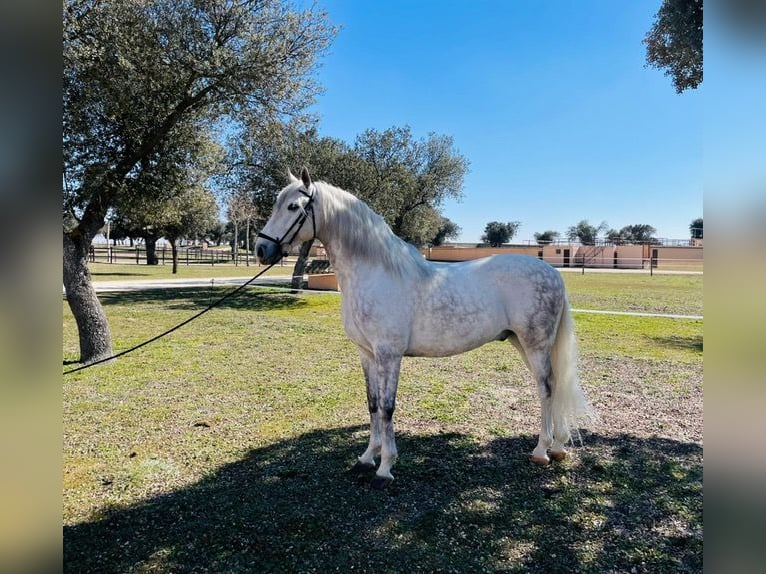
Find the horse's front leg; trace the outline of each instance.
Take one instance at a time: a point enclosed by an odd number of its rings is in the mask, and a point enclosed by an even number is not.
[[[366,384],[367,394],[367,400],[370,417],[370,435],[369,444],[367,450],[358,458],[358,462],[355,468],[360,471],[371,470],[375,467],[375,457],[380,455],[381,447],[381,429],[379,413],[379,404],[377,384],[374,376],[375,372],[374,356],[365,350],[360,348],[359,351]]]
[[[398,455],[394,435],[393,418],[396,402],[396,395],[402,356],[393,352],[379,350],[375,354],[375,371],[377,387],[379,423],[382,431],[381,452],[381,463],[371,484],[372,488],[384,488],[394,479],[390,469],[395,463]]]

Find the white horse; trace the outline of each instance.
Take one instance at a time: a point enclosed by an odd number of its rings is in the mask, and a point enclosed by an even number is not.
[[[270,218],[256,242],[257,259],[266,264],[278,262],[292,244],[318,238],[323,243],[342,290],[342,316],[346,333],[358,347],[366,383],[371,425],[369,445],[354,467],[358,472],[374,469],[376,456],[382,458],[371,485],[382,489],[393,479],[391,469],[397,457],[393,425],[395,402],[402,356],[441,357],[465,352],[491,341],[509,340],[518,350],[535,378],[542,406],[542,423],[538,441],[530,460],[543,465],[566,457],[565,445],[570,441],[572,426],[579,417],[590,413],[578,381],[576,343],[564,284],[559,272],[544,262],[529,256],[500,255],[459,263],[433,263],[425,260],[414,247],[395,236],[384,220],[357,197],[323,182],[313,182],[304,166],[300,180],[289,174],[290,183],[279,193]]]

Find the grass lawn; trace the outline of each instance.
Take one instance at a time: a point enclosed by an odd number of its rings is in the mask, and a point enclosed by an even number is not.
[[[703,275],[650,275],[623,273],[587,273],[583,274],[567,272],[562,274],[568,290],[571,305],[575,308],[588,309],[695,315],[703,315]]]
[[[249,266],[242,264],[235,266],[231,264],[195,264],[189,265],[179,264],[177,274],[172,274],[172,266],[169,262],[165,265],[150,266],[142,264],[123,264],[89,263],[89,268],[93,281],[122,280],[138,279],[143,280],[152,279],[236,277],[251,277],[258,273],[264,267],[253,263]],[[290,260],[283,266],[277,265],[268,271],[265,275],[292,275],[294,260]]]
[[[498,342],[459,356],[443,359],[404,359],[396,419],[400,462],[393,468],[396,479],[387,491],[370,491],[366,481],[344,474],[365,448],[368,435],[365,392],[355,348],[342,333],[338,295],[297,295],[254,287],[171,336],[117,361],[64,378],[64,568],[70,572],[327,572],[336,571],[577,572],[694,572],[702,570],[702,321],[575,314],[584,387],[602,419],[568,461],[541,469],[526,460],[535,443],[540,408],[530,376],[510,344]],[[117,350],[131,346],[184,319],[224,291],[175,289],[102,296]],[[600,296],[568,276],[574,306],[607,306],[624,301],[620,282]],[[691,281],[686,290],[671,282],[659,290],[667,308],[694,309],[699,287]],[[69,309],[64,305],[64,360],[77,359],[77,334]],[[650,305],[653,298],[648,285],[633,290]],[[616,281],[601,273],[598,280]]]

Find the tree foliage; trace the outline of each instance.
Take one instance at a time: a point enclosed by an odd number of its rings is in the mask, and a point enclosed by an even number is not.
[[[689,224],[690,236],[693,239],[703,239],[703,218],[696,218]]]
[[[619,230],[611,229],[606,232],[606,239],[611,242],[617,244],[632,244],[657,243],[656,235],[656,230],[652,225],[645,224],[626,225]]]
[[[602,222],[598,227],[592,225],[586,220],[582,220],[573,226],[570,226],[567,230],[567,238],[571,241],[578,241],[584,245],[592,245],[596,242],[598,234],[608,229],[606,222]]]
[[[647,65],[665,70],[665,75],[671,76],[676,92],[680,93],[687,89],[695,89],[703,82],[703,0],[664,0],[657,13],[652,27],[644,38]]]
[[[509,242],[515,235],[521,224],[519,221],[505,222],[492,221],[486,224],[481,240],[493,247],[498,247],[505,243]]]
[[[458,199],[462,196],[463,179],[468,167],[468,161],[454,149],[453,139],[449,136],[431,133],[424,139],[415,139],[409,126],[390,128],[381,132],[369,128],[357,137],[353,149],[361,162],[362,172],[357,174],[356,189],[360,195],[387,220],[395,234],[412,243],[421,245],[434,236],[441,223],[437,213],[447,198]]]
[[[441,216],[440,223],[436,233],[429,242],[431,246],[439,246],[449,239],[456,239],[461,235],[462,230],[456,223],[445,217]]]
[[[533,233],[533,235],[538,244],[543,245],[551,243],[560,237],[560,233],[558,231],[550,230],[545,230],[547,231]]]

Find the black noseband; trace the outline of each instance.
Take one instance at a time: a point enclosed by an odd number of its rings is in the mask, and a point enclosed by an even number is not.
[[[284,243],[290,245],[300,231],[308,217],[307,213],[310,211],[312,220],[313,236],[311,242],[316,238],[316,233],[315,218],[313,206],[315,190],[310,194],[300,189],[298,191],[310,199],[304,208],[302,213],[297,217],[285,232],[282,238],[270,236],[261,232],[257,233],[257,237],[265,239],[274,243],[281,248]],[[288,240],[285,239],[290,233],[294,227],[296,228]]]

